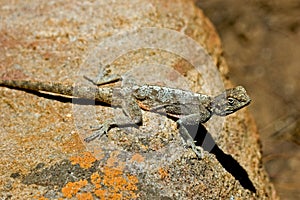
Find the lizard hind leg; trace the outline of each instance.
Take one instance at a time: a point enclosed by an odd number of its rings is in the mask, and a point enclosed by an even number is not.
[[[111,128],[116,125],[115,124],[114,120],[110,119],[111,120],[108,120],[102,124],[97,126],[91,126],[91,128],[93,132],[94,133],[83,140],[86,142],[90,142],[98,138],[99,139],[108,132],[110,128]]]
[[[100,138],[104,135],[108,133],[108,132],[111,128],[119,126],[119,127],[139,125],[142,123],[142,114],[141,110],[139,106],[133,97],[129,95],[128,97],[124,97],[122,100],[122,104],[121,105],[122,109],[125,114],[125,115],[118,116],[116,119],[109,119],[102,124],[96,127],[91,127],[94,133],[90,136],[84,139],[85,142],[90,142],[96,139],[96,138]]]

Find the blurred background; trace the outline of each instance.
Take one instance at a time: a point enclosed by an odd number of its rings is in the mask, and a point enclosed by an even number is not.
[[[277,191],[278,195],[283,199],[300,199],[300,94],[300,0],[251,0],[247,1],[243,0],[196,0],[196,5],[202,9],[207,17],[213,22],[221,38],[225,56],[230,68],[230,79],[237,85],[242,85],[246,87],[253,101],[249,108],[256,121],[260,135],[263,152],[263,162]]]

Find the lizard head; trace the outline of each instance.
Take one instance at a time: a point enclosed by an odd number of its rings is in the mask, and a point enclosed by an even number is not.
[[[245,89],[241,86],[237,86],[237,87],[229,89],[214,98],[211,105],[211,111],[215,114],[221,116],[229,115],[230,114],[248,105],[251,101],[250,97],[247,94]]]

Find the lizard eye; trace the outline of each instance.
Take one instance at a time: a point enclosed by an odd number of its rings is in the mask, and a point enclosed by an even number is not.
[[[228,101],[229,105],[232,105],[230,106],[234,105],[235,99],[233,98],[228,98]]]

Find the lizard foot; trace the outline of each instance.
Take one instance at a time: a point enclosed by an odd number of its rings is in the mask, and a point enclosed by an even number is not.
[[[177,122],[179,125],[179,129],[181,130],[179,130],[181,137],[183,143],[185,147],[190,148],[191,148],[198,158],[201,159],[203,158],[203,151],[201,147],[197,147],[195,144],[194,140],[193,139],[190,135],[185,127],[181,125],[179,120],[179,122]]]
[[[198,158],[201,159],[203,158],[203,149],[201,147],[197,147],[193,141],[187,141],[186,146],[191,148]]]
[[[202,159],[203,157],[203,149],[200,147],[196,147],[198,146],[194,145],[193,144],[192,149],[199,159]]]
[[[91,129],[92,129],[94,133],[90,136],[87,137],[83,140],[86,142],[90,142],[96,139],[96,138],[100,138],[105,134],[108,132],[111,127],[111,123],[109,122],[105,122],[105,123],[100,125],[100,126],[95,127],[91,127]]]

